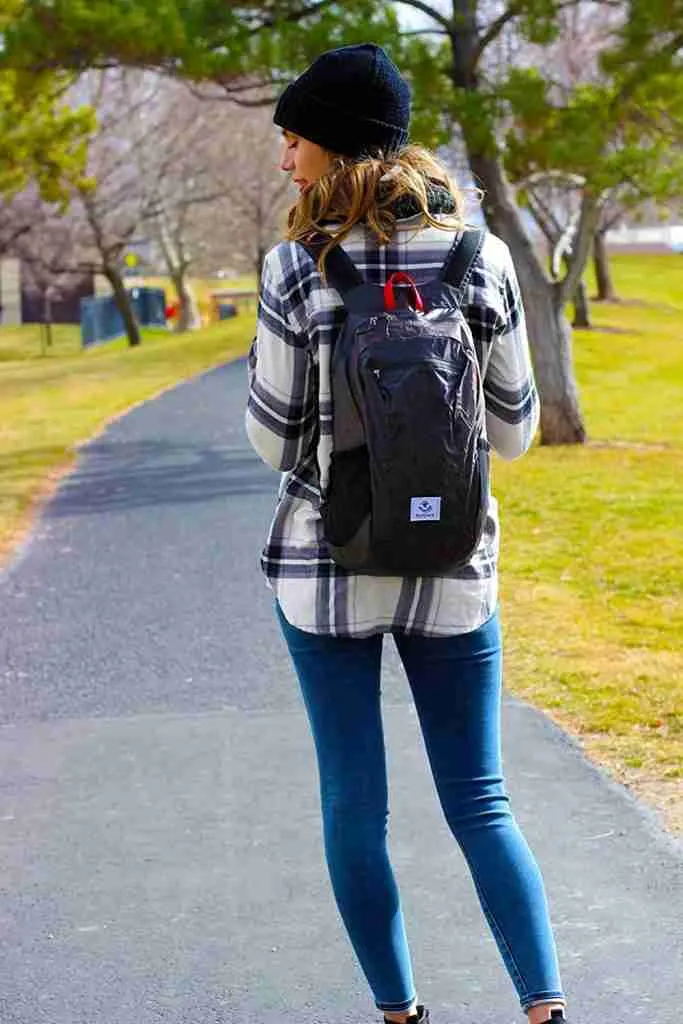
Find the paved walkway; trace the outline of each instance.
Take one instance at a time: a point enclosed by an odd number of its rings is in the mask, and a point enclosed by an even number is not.
[[[277,478],[251,454],[243,434],[244,365],[223,367],[138,408],[89,445],[38,524],[35,535],[0,581],[0,1016],[1,1024],[280,1024],[284,1019],[311,1024],[359,1024],[376,1019],[332,907],[322,857],[312,750],[294,682],[258,566],[258,554],[274,500]],[[506,760],[513,803],[546,875],[574,1024],[680,1024],[683,1004],[683,860],[681,850],[625,792],[608,782],[561,732],[528,707],[508,699],[505,706]],[[439,815],[406,686],[389,651],[385,688],[393,806],[392,845],[414,947],[416,974],[438,1024],[509,1024],[523,1019],[480,915],[466,871]]]

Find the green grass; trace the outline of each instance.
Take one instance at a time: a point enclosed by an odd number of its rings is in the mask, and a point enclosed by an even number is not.
[[[0,372],[3,379],[18,368],[8,365],[14,363],[23,363],[28,360],[34,360],[42,355],[40,325],[26,325],[18,327],[0,327]],[[53,345],[45,351],[45,358],[67,355],[77,355],[81,349],[79,327],[70,325],[54,325],[52,329]]]
[[[502,525],[501,584],[507,647],[507,684],[513,692],[543,708],[580,737],[588,752],[666,812],[671,828],[683,829],[683,577],[683,416],[683,256],[615,257],[614,268],[620,303],[593,306],[594,330],[574,332],[574,351],[581,398],[591,440],[585,447],[535,448],[519,463],[494,463],[494,489],[500,501]]]
[[[546,448],[537,445],[518,463],[495,461],[493,484],[502,509],[501,592],[506,645],[506,681],[510,691],[544,709],[579,737],[589,753],[667,813],[671,827],[683,829],[683,500],[683,255],[624,256],[613,259],[615,282],[622,302],[593,306],[595,330],[574,332],[574,351],[582,405],[591,440],[584,447]],[[31,521],[31,510],[54,476],[72,463],[75,444],[97,432],[111,417],[180,380],[245,351],[253,329],[253,313],[183,336],[149,332],[137,351],[120,342],[82,353],[76,329],[56,328],[54,349],[41,359],[38,331],[31,328],[0,332],[0,550],[7,552]]]
[[[683,311],[683,254],[659,253],[649,254],[617,254],[613,256],[611,262],[615,272],[614,278],[618,296],[620,300],[641,302],[658,306],[669,306]],[[594,276],[590,267],[585,278],[590,289],[594,289]]]

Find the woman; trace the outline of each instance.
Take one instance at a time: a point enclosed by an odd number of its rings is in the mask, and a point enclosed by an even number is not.
[[[394,271],[407,271],[417,281],[434,278],[462,227],[461,197],[442,166],[427,150],[407,144],[411,93],[384,51],[375,45],[348,46],[324,53],[280,97],[274,120],[283,130],[282,170],[290,173],[301,194],[290,212],[287,238],[267,254],[262,275],[257,333],[249,358],[250,395],[245,425],[252,445],[266,462],[285,473],[262,563],[277,600],[277,614],[299,678],[317,752],[326,856],[338,909],[378,1007],[391,1022],[427,1022],[430,1014],[417,1000],[400,901],[386,849],[387,790],[380,705],[381,635],[392,633],[409,680],[441,804],[450,827],[465,856],[486,917],[530,1024],[563,1020],[565,1003],[542,879],[536,863],[509,809],[500,758],[501,649],[496,576],[498,533],[496,501],[490,496],[482,540],[467,566],[442,578],[356,575],[332,561],[323,533],[319,506],[329,478],[331,447],[330,354],[344,314],[340,293],[325,283],[325,250],[317,261],[301,243],[322,230],[349,255],[367,281],[382,285]],[[537,428],[538,410],[519,289],[506,245],[487,233],[462,301],[483,374],[488,440],[505,459],[526,452]]]

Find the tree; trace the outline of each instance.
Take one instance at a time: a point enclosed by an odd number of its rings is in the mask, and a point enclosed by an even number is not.
[[[613,79],[602,58],[609,55],[609,46],[624,27],[624,7],[598,12],[591,3],[572,5],[560,13],[561,36],[548,46],[525,46],[528,68],[519,74],[522,102],[514,103],[507,133],[506,167],[513,181],[521,186],[521,194],[556,253],[552,275],[557,278],[562,255],[571,267],[580,212],[587,195],[596,206],[593,246],[599,297],[612,295],[604,243],[605,234],[623,215],[649,201],[665,205],[683,189],[683,80],[664,63],[663,70],[652,71],[637,82],[626,83],[618,118],[607,122],[598,136],[600,148],[591,143],[588,116],[598,115],[598,101],[602,96],[608,108]],[[590,326],[586,293],[581,281],[575,297],[575,326]],[[585,109],[568,118],[563,112],[583,95]]]
[[[19,240],[30,231],[37,218],[36,203],[26,195],[20,193],[7,199],[0,203],[0,257],[11,253]]]
[[[575,0],[506,0],[503,4],[474,0],[453,0],[448,4],[410,0],[390,2],[351,0],[343,4],[322,0],[283,0],[235,5],[165,0],[161,19],[156,2],[141,0],[118,17],[106,0],[60,8],[45,0],[26,5],[7,38],[5,63],[35,68],[105,64],[115,61],[155,67],[196,80],[208,79],[220,84],[236,103],[252,104],[255,86],[279,85],[327,47],[371,38],[385,45],[412,81],[416,98],[415,137],[430,144],[448,139],[455,120],[460,126],[472,173],[485,192],[483,208],[489,226],[509,244],[524,295],[542,407],[541,438],[544,443],[577,442],[586,438],[573,371],[570,329],[564,317],[565,300],[574,293],[588,258],[598,214],[598,197],[620,165],[621,153],[610,159],[610,145],[626,111],[634,109],[652,82],[662,99],[664,81],[680,71],[683,19],[680,4],[652,4],[651,0],[592,0],[605,12],[618,3],[623,16],[599,55],[605,83],[578,87],[562,98],[535,68],[500,67],[494,59],[502,41],[513,36],[541,45],[551,44],[561,30],[560,12]],[[554,164],[583,174],[587,180],[568,273],[553,281],[529,239],[506,172],[505,159],[516,133],[504,131],[510,120],[529,131],[536,118],[545,149],[552,143]],[[421,13],[423,26],[401,30],[396,7]]]
[[[196,208],[188,227],[188,237],[195,252],[205,266],[209,263],[214,268],[225,263],[244,272],[260,274],[265,253],[281,234],[284,225],[286,208],[294,198],[294,191],[288,177],[279,170],[280,140],[273,129],[271,108],[265,106],[241,107],[217,97],[214,89],[208,104],[210,131],[206,132],[201,155],[209,192],[213,191],[217,201]],[[208,105],[205,97],[199,104]]]
[[[118,68],[81,75],[72,85],[68,99],[73,104],[81,104],[94,113],[90,135],[85,141],[88,177],[76,177],[59,203],[47,201],[30,188],[14,199],[15,249],[27,263],[34,290],[47,298],[63,282],[87,274],[102,274],[108,279],[131,346],[140,344],[140,333],[123,277],[124,257],[127,248],[141,237],[144,226],[154,214],[158,183],[154,175],[142,176],[137,171],[139,149],[146,144],[147,127],[144,114],[153,103],[156,77]],[[156,163],[156,175],[164,174],[165,164]]]
[[[145,226],[146,239],[157,248],[178,296],[179,310],[175,330],[182,332],[202,326],[197,302],[188,277],[193,258],[187,244],[187,232],[192,213],[198,203],[211,201],[215,196],[208,194],[201,151],[208,125],[205,118],[205,112],[182,85],[150,72],[145,75],[151,91],[139,114],[144,120],[144,130],[132,151],[138,177],[149,197],[149,217]]]
[[[149,230],[157,245],[180,300],[179,331],[197,324],[198,314],[188,279],[190,268],[201,264],[210,272],[224,263],[259,273],[263,258],[282,226],[284,196],[290,182],[277,168],[279,145],[272,127],[271,112],[265,107],[242,108],[227,102],[221,90],[211,85],[191,90],[181,83],[160,81],[160,96],[153,110],[147,110],[147,143],[138,173],[143,177],[152,176],[157,183],[157,203]],[[163,175],[157,169],[160,161],[167,165]]]
[[[62,102],[69,80],[63,75],[40,75],[35,77],[9,70],[0,75],[0,195],[10,198],[24,188],[31,179],[36,181],[45,199],[65,201],[67,186],[81,179],[85,162],[84,137],[93,124],[89,110],[71,110]]]
[[[558,171],[536,172],[517,184],[517,200],[529,210],[545,239],[548,249],[548,267],[551,278],[556,282],[561,279],[562,271],[570,272],[575,236],[580,216],[582,195],[585,182],[583,178]],[[583,280],[580,280],[573,296],[574,310],[573,327],[590,328],[590,316],[586,290]]]
[[[593,243],[593,261],[596,284],[596,291],[595,300],[600,301],[614,301],[617,297],[612,277],[607,253],[606,238],[607,233],[623,218],[625,210],[618,200],[610,196],[605,203],[600,219],[595,231]]]
[[[75,239],[78,269],[88,269],[107,278],[122,318],[130,346],[140,344],[140,333],[124,278],[124,257],[127,249],[138,241],[143,241],[157,212],[160,181],[168,170],[170,160],[159,159],[144,174],[140,172],[148,146],[150,129],[149,112],[154,109],[159,87],[157,77],[121,67],[84,74],[78,82],[78,95],[84,97],[97,114],[97,127],[90,137],[88,148],[89,182],[74,189],[69,217]]]
[[[85,161],[84,138],[92,125],[92,115],[88,109],[71,109],[63,99],[73,77],[68,73],[46,69],[37,73],[28,69],[6,68],[0,76],[0,195],[7,200],[18,193],[33,179],[46,199],[65,201],[67,186],[81,179]],[[0,39],[10,30],[23,6],[16,0],[0,0]]]
[[[20,258],[22,266],[22,286],[30,294],[37,296],[40,302],[41,346],[42,354],[52,343],[53,303],[61,298],[79,283],[83,275],[78,268],[73,223],[61,210],[45,203],[36,189],[31,187],[17,198],[15,205],[19,205],[29,228],[15,239],[13,253]]]

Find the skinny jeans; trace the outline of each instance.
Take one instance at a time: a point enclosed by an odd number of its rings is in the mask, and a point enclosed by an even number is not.
[[[524,1010],[552,999],[564,999],[545,891],[539,867],[511,811],[502,770],[500,731],[502,657],[499,612],[474,631],[441,639],[395,632],[393,636],[411,688],[434,781],[446,820],[466,860],[483,912]],[[278,618],[298,676],[317,754],[325,854],[335,899],[348,935],[379,1010],[402,1011],[417,997],[400,898],[387,850],[388,792],[380,701],[381,633],[367,638],[344,638],[308,633],[290,625],[277,605]]]

